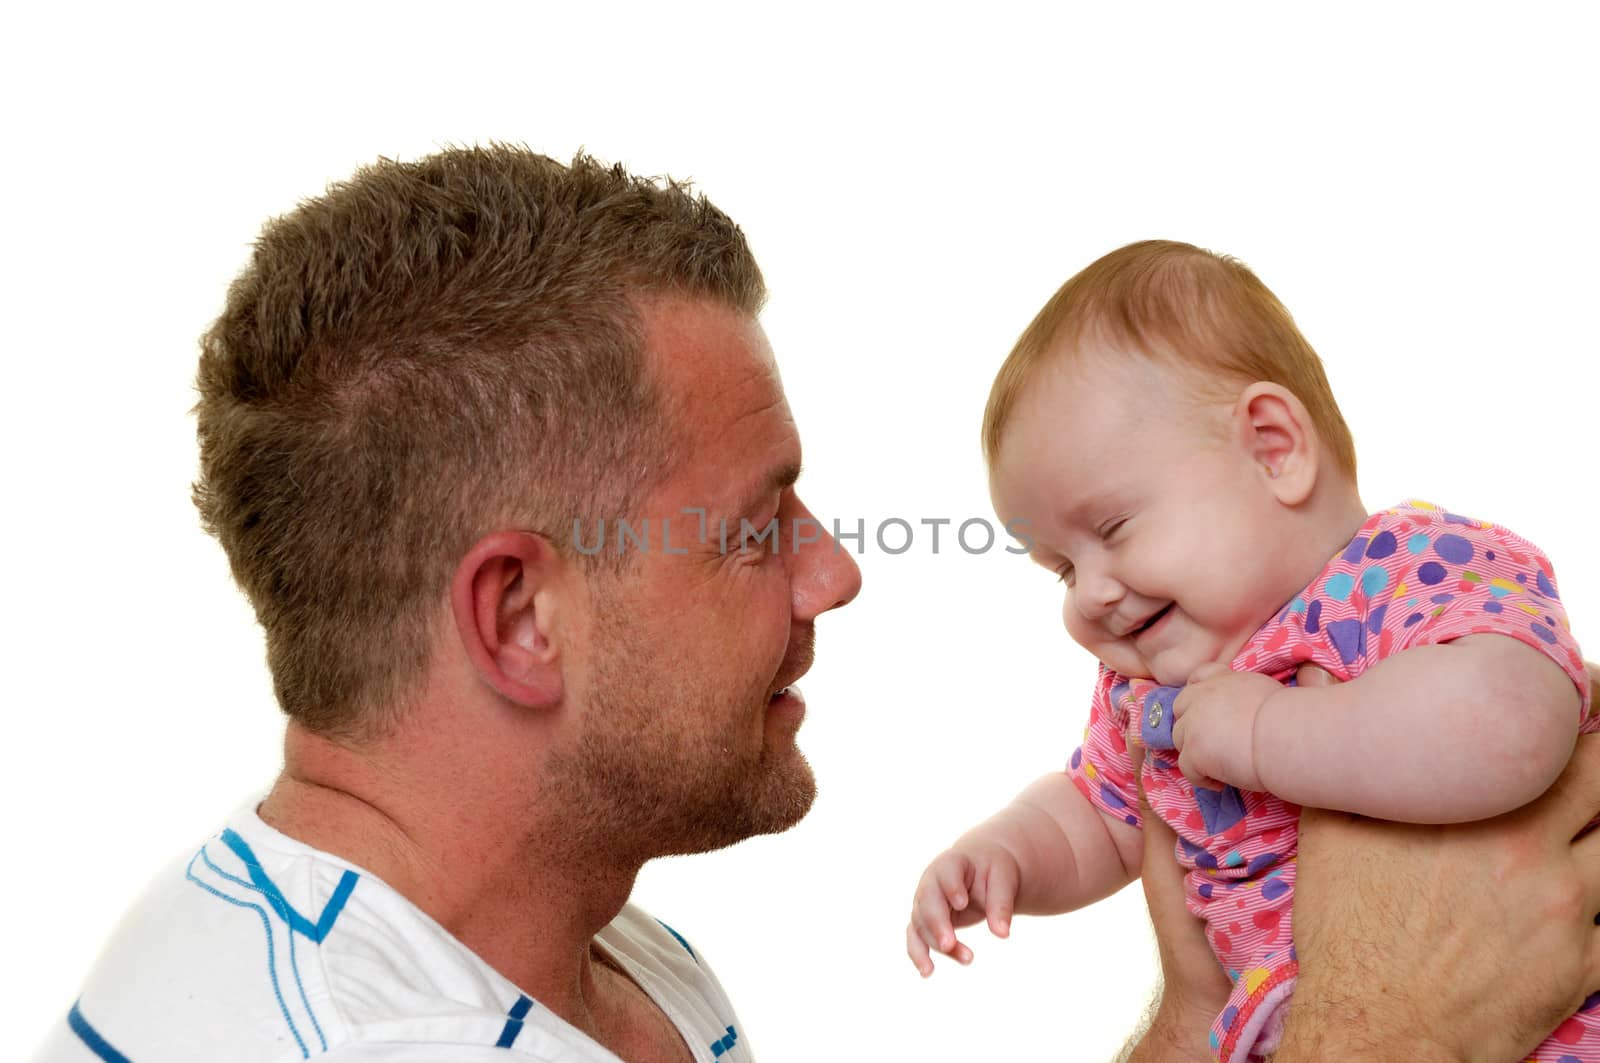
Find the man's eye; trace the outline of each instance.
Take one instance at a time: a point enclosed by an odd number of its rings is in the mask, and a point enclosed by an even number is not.
[[[764,524],[746,527],[746,534],[742,536],[739,542],[739,553],[751,559],[751,563],[759,563],[766,556],[775,555],[780,549],[777,526],[775,520]]]

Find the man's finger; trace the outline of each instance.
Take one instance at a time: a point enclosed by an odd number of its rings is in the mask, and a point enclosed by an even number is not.
[[[1303,664],[1297,669],[1295,677],[1298,686],[1309,687],[1333,685],[1336,681],[1332,675],[1324,669],[1308,662]]]
[[[1177,838],[1168,825],[1147,811],[1142,882],[1152,923],[1156,933],[1166,991],[1190,1001],[1214,1000],[1220,1009],[1232,987],[1206,941],[1203,922],[1187,910],[1184,889],[1184,871],[1173,855]]]
[[[1564,840],[1576,836],[1600,811],[1600,734],[1580,736],[1568,765],[1547,792],[1528,807],[1553,830],[1560,831]],[[1544,816],[1538,806],[1555,806],[1555,815]]]
[[[1587,910],[1600,916],[1600,830],[1596,830],[1572,844],[1571,855],[1576,872],[1584,887],[1584,903]],[[1596,941],[1597,952],[1596,961],[1600,964],[1600,941]],[[1600,978],[1599,970],[1596,978]]]
[[[1174,857],[1176,845],[1176,836],[1166,824],[1147,810],[1147,818],[1145,828],[1145,858],[1141,876],[1143,880],[1147,895],[1182,898],[1183,882],[1183,870]]]

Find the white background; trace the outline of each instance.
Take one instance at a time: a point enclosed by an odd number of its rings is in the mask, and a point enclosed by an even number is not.
[[[1415,494],[1523,531],[1553,556],[1578,637],[1600,653],[1600,546],[1592,535],[1597,281],[1595,32],[1582,5],[1050,5],[1033,8],[693,5],[346,6],[29,6],[6,17],[3,192],[5,679],[3,1030],[25,1050],[65,1014],[100,943],[137,887],[275,774],[280,730],[252,617],[190,507],[194,346],[262,221],[379,155],[412,157],[449,142],[510,139],[562,158],[580,147],[639,172],[691,178],[748,231],[774,292],[766,320],[806,442],[805,498],[824,519],[988,516],[976,431],[991,375],[1021,328],[1064,278],[1114,246],[1155,235],[1238,254],[1280,295],[1323,356],[1360,446],[1365,501],[1376,507]],[[937,556],[925,536],[898,558],[869,549],[858,603],[822,621],[803,740],[823,787],[813,815],[788,835],[648,868],[636,893],[716,961],[762,1061],[1108,1057],[1136,1018],[1154,973],[1152,946],[1136,889],[1083,914],[1020,922],[1008,943],[976,937],[977,964],[920,981],[902,954],[910,889],[927,858],[1037,774],[1061,765],[1082,725],[1093,662],[1060,631],[1052,578],[1014,556],[961,554],[946,533]]]

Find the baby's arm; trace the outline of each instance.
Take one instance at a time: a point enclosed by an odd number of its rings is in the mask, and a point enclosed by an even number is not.
[[[1543,653],[1507,635],[1478,634],[1398,652],[1347,683],[1324,687],[1260,687],[1237,673],[1204,674],[1175,706],[1180,718],[1173,737],[1183,751],[1184,770],[1272,793],[1290,802],[1417,824],[1476,821],[1519,807],[1541,794],[1559,774],[1574,749],[1580,695],[1571,677]],[[1247,747],[1248,769],[1225,762],[1236,758]],[[1245,690],[1263,692],[1252,711],[1238,706],[1255,698]]]
[[[1138,876],[1143,852],[1138,828],[1110,818],[1094,808],[1065,772],[1052,772],[1033,783],[1000,812],[967,833],[929,865],[918,884],[907,934],[907,953],[924,977],[932,973],[931,949],[968,964],[972,951],[955,937],[955,929],[986,919],[995,936],[1007,937],[1012,914],[1056,914],[1081,907],[1111,894]]]

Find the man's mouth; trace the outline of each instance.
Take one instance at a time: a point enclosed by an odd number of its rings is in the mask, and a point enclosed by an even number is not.
[[[1157,624],[1174,608],[1175,603],[1168,603],[1168,605],[1154,613],[1143,623],[1130,631],[1127,637],[1132,638],[1137,638]]]
[[[779,685],[769,694],[768,705],[776,705],[780,700],[800,698],[800,690],[796,684],[809,672],[814,656],[814,635],[808,628],[792,641],[775,677]]]
[[[786,717],[794,717],[803,716],[805,708],[804,697],[798,685],[791,684],[781,688],[771,696],[766,707],[769,714],[776,714]]]

